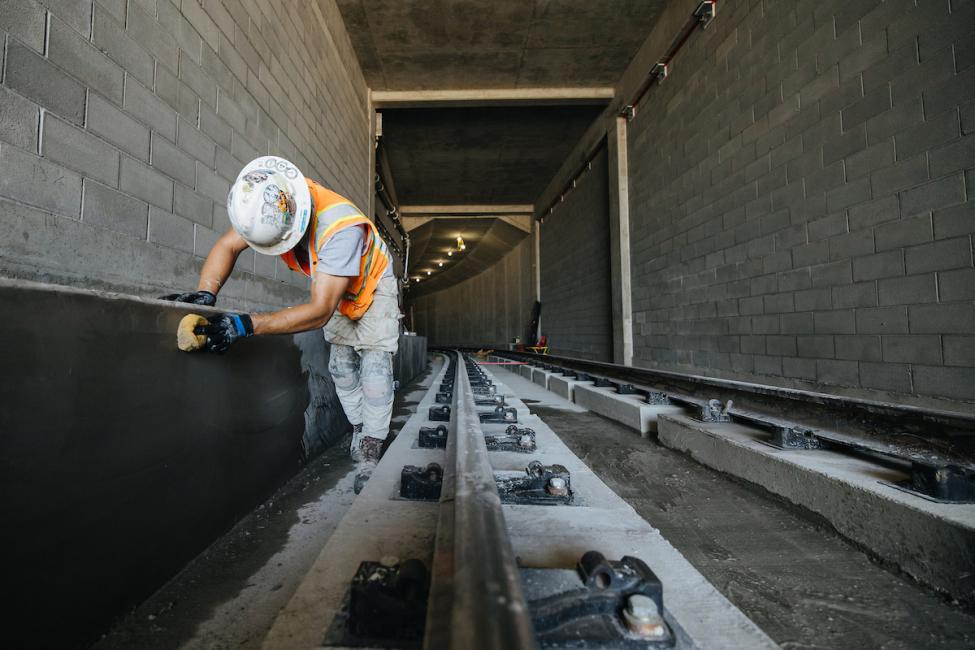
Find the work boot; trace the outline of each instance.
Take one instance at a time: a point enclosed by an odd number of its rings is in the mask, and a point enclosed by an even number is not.
[[[361,492],[380,460],[384,441],[380,439],[367,436],[363,436],[361,440],[357,472],[354,484],[354,491],[357,495]]]
[[[360,448],[362,437],[363,423],[353,424],[353,433],[350,445],[350,456],[353,461],[357,463],[360,461]]]

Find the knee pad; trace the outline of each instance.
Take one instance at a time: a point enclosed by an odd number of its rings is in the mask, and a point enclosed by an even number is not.
[[[331,349],[328,368],[331,375],[336,386],[341,388],[350,389],[355,386],[359,369],[359,361],[358,356],[352,348],[333,344]]]
[[[377,351],[364,351],[362,355],[361,380],[364,399],[371,405],[382,406],[392,402],[393,393],[392,353]]]

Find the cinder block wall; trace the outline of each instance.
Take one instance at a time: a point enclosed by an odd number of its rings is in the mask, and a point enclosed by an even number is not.
[[[969,2],[878,0],[757,1],[731,0],[719,4],[718,17],[707,31],[694,35],[672,66],[671,76],[652,92],[629,127],[635,357],[637,364],[928,403],[941,399],[975,401],[975,272],[972,252],[975,182],[975,4]]]
[[[274,2],[239,0],[4,0],[0,5],[2,83],[0,87],[0,275],[149,294],[194,288],[200,264],[218,235],[229,227],[224,203],[229,185],[246,161],[268,152],[294,160],[306,174],[323,181],[367,210],[370,189],[368,100],[366,85],[334,1]],[[277,259],[246,252],[222,295],[222,305],[248,307],[289,305],[306,296],[306,279],[287,270]]]
[[[516,336],[524,337],[534,300],[533,249],[533,237],[528,236],[510,253],[481,274],[447,289],[412,299],[407,296],[415,330],[426,337],[431,346],[490,346],[507,350],[507,344]]]
[[[605,149],[593,160],[591,169],[580,178],[574,191],[568,194],[541,226],[540,267],[541,271],[542,333],[548,336],[552,354],[611,362],[613,358],[609,210],[607,166],[607,154]]]

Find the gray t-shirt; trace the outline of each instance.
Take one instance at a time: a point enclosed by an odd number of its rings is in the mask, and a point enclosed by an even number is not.
[[[349,227],[343,229],[331,236],[325,244],[318,252],[318,271],[330,275],[352,277],[358,276],[360,271],[360,262],[365,242],[365,236],[362,227]],[[387,267],[383,277],[388,277],[393,274],[391,261]]]

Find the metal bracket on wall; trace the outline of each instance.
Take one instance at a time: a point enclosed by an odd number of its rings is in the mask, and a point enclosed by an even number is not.
[[[716,2],[712,0],[705,0],[695,9],[694,14],[702,28],[702,29],[706,29],[714,19],[716,12]]]

